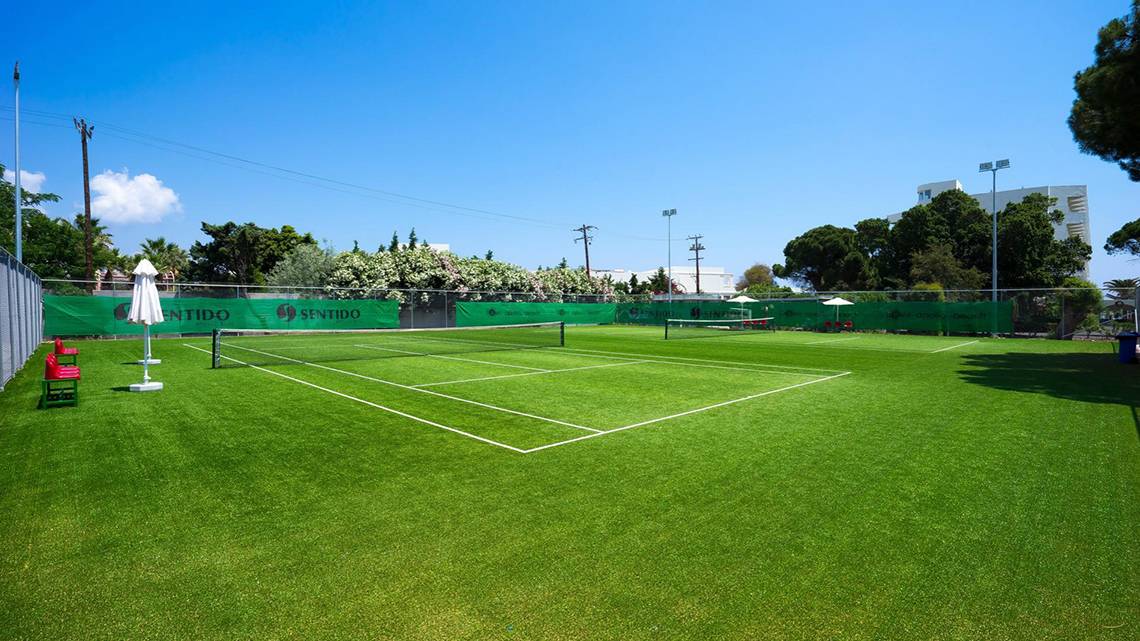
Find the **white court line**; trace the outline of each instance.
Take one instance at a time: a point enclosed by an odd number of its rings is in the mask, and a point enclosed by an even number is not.
[[[527,454],[555,447],[617,432],[631,429],[695,414],[789,390],[826,381],[848,375],[852,372],[844,372],[830,376],[759,393],[690,410],[663,417],[640,422],[596,433],[528,449],[522,452]]]
[[[804,345],[815,345],[832,343],[848,341],[855,340],[861,338],[857,336],[853,337],[816,341],[804,343]]]
[[[980,341],[974,340],[954,345],[929,352],[930,353],[937,353],[954,349],[977,343]]]
[[[580,353],[610,354],[639,357],[644,359],[668,364],[681,365],[686,365],[691,362],[702,363],[711,363],[747,367],[727,367],[723,369],[740,369],[746,371],[764,372],[765,370],[756,368],[768,368],[784,370],[791,374],[824,376],[834,373],[844,372],[843,370],[780,365],[772,364],[706,359],[666,355],[650,355],[634,353],[564,347],[559,349],[566,351]],[[699,339],[703,342],[718,340],[714,338],[710,339]],[[685,363],[677,363],[678,360]]]
[[[678,365],[675,361],[680,360],[688,362],[715,363],[751,366],[744,371],[766,372],[762,368],[788,370],[788,373],[823,376],[832,373],[837,373],[844,370],[821,368],[812,368],[771,364],[739,362],[664,355],[653,355],[564,347],[548,346],[561,351],[583,353],[612,354],[638,357],[647,361]],[[459,342],[500,348],[505,347],[535,348],[538,346],[512,343],[492,343],[474,340],[432,336],[430,340]],[[741,369],[743,368],[722,367],[719,369]],[[702,341],[711,341],[719,339],[711,338]],[[703,365],[708,368],[712,365]]]
[[[231,344],[225,344],[230,347],[288,361],[295,363],[351,376],[404,389],[470,404],[490,409],[582,430],[597,433],[603,431],[597,429],[500,407],[472,400],[445,394],[381,379],[354,372],[296,359],[280,355]]]
[[[805,376],[822,377],[826,374],[811,373],[786,370],[764,369],[759,368],[741,367],[661,360],[649,358],[643,359],[636,359],[619,356],[608,356],[601,353],[581,353],[576,355],[588,358],[598,358],[614,360],[631,361],[643,363],[662,364],[675,366],[707,368],[740,371],[764,374],[776,374],[794,376]],[[590,350],[577,350],[581,352],[587,352]]]
[[[527,370],[531,370],[537,372],[549,372],[554,370],[488,361],[451,356],[434,354],[368,345],[361,344],[353,346],[372,350],[393,352],[411,355],[415,355],[441,359],[490,365]]]
[[[622,361],[624,362],[568,368],[553,370],[546,370],[514,374],[482,377],[464,379],[448,381],[426,383],[414,385],[412,387],[418,388],[493,380],[531,376],[556,373],[569,372],[593,369],[615,367],[633,365],[648,362],[646,361]]]
[[[833,345],[827,349],[859,351],[869,351],[886,352],[902,354],[927,354],[931,352],[926,350],[912,349],[900,349],[873,347],[865,347],[841,345]],[[783,341],[774,339],[767,344],[779,348],[801,348],[812,344],[805,342]],[[713,342],[728,343],[732,339],[723,339],[715,338],[705,338],[699,339],[703,342]],[[819,370],[836,372],[841,370]],[[771,367],[782,367],[774,365]]]
[[[228,356],[221,357],[239,364],[310,387],[384,411],[418,422],[451,432],[519,453],[525,453],[525,450],[489,439],[419,417],[327,388],[317,385],[313,383],[255,365],[246,363]],[[209,354],[210,351],[191,345],[183,343],[183,346]]]

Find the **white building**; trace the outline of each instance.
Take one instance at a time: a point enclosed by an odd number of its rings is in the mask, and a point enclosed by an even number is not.
[[[1078,237],[1091,246],[1092,238],[1090,229],[1087,190],[1087,185],[1068,185],[1066,186],[1043,186],[1001,191],[996,191],[996,205],[998,213],[1012,202],[1019,202],[1030,193],[1040,193],[1056,199],[1055,207],[1064,214],[1064,220],[1053,227],[1056,240],[1063,240],[1070,237]],[[918,205],[927,204],[940,193],[951,190],[962,190],[962,184],[957,180],[949,180],[922,184],[917,187]],[[987,212],[993,209],[993,196],[990,191],[971,195]],[[897,222],[903,214],[899,213],[886,217],[892,224]]]
[[[708,266],[702,265],[700,272],[701,293],[718,295],[735,293],[735,278],[733,274],[726,271],[724,267]],[[652,279],[657,272],[655,268],[650,270],[640,271],[635,271],[623,269],[613,269],[593,270],[592,275],[600,278],[609,275],[614,282],[629,282],[631,275],[636,275],[639,282],[645,282]],[[691,265],[673,266],[672,271],[672,279],[684,293],[697,294],[695,267]]]

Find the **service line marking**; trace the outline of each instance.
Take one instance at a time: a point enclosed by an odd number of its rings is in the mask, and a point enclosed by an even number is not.
[[[297,364],[304,365],[359,378],[399,388],[431,395],[511,414],[546,422],[557,424],[594,433],[599,433],[603,431],[597,429],[501,407],[425,389],[402,384],[350,371],[331,367],[245,347],[229,344],[227,346],[291,362]]]
[[[490,365],[511,368],[529,370],[537,372],[550,372],[555,370],[518,365],[453,356],[434,354],[389,348],[382,347],[371,345],[360,344],[353,347],[363,348],[378,351],[384,351],[448,360],[473,363]]]
[[[616,367],[633,365],[649,361],[631,361],[611,363],[552,370],[546,370],[513,374],[481,377],[446,381],[425,383],[414,385],[411,387],[419,388],[466,383],[541,375],[604,368]]]
[[[467,343],[501,349],[508,347],[551,349],[561,352],[570,352],[580,354],[607,354],[636,357],[649,362],[656,362],[675,365],[686,365],[690,363],[700,363],[705,367],[714,367],[708,364],[718,364],[747,367],[715,367],[719,369],[736,369],[744,371],[777,373],[772,369],[787,370],[787,373],[822,376],[843,371],[836,369],[818,368],[747,362],[718,360],[666,355],[633,353],[557,346],[540,346],[510,343],[492,343],[474,340],[432,336],[429,340]],[[719,339],[709,338],[701,341],[713,341]]]
[[[822,378],[816,379],[738,398],[686,411],[663,417],[652,419],[575,438],[522,450],[527,454],[596,437],[683,417],[774,394],[806,386],[831,380],[848,375],[852,372],[845,372]]]
[[[526,450],[499,442],[407,413],[334,390],[297,378],[259,366],[247,363],[231,357],[222,355],[221,358],[306,386],[405,418],[467,437],[485,443],[503,448],[518,453],[525,453]],[[183,343],[183,346],[209,354],[210,351],[191,345]]]
[[[809,342],[803,344],[807,345],[817,345],[833,343],[855,340],[861,338],[857,336],[855,337],[841,338]]]
[[[962,343],[939,349],[932,351],[928,353],[937,353],[946,351],[974,344],[980,342],[977,340],[974,340]]]
[[[762,374],[776,374],[792,376],[822,377],[826,374],[804,372],[782,369],[763,369],[768,366],[742,367],[710,364],[699,362],[684,362],[661,360],[654,358],[637,359],[628,357],[608,355],[604,352],[592,350],[576,350],[565,348],[576,353],[572,355],[588,358],[597,358],[667,365],[685,367],[695,367],[748,372]]]
[[[518,453],[527,454],[614,433],[684,417],[846,376],[853,372],[833,370],[839,373],[827,376],[788,371],[779,373],[807,376],[820,376],[810,380],[661,417],[606,430],[600,430],[516,411],[416,387],[401,384],[365,375],[234,345],[228,346],[272,357],[413,391],[417,391],[490,409],[584,430],[592,433],[582,436],[526,449],[515,447],[337,391],[297,378],[227,356],[221,357],[239,364],[384,411]],[[673,361],[651,359],[633,360],[614,356],[609,358],[623,361],[614,365],[631,365],[641,363],[655,363],[671,365],[692,365]],[[664,357],[699,362],[735,362],[679,357]],[[578,352],[591,352],[603,354],[615,354],[624,352],[605,352],[601,350],[568,350]],[[549,373],[595,368],[605,366],[587,366],[582,368],[569,368],[565,370],[553,370]],[[717,369],[737,369],[764,373],[757,369],[729,367],[721,367]],[[205,353],[211,351],[183,343],[184,346]],[[968,343],[951,347],[959,347]]]

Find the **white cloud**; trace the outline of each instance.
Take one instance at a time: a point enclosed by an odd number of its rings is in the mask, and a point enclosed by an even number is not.
[[[104,222],[117,223],[158,223],[165,215],[182,211],[178,195],[153,175],[145,173],[130,177],[126,168],[122,172],[105,171],[91,179],[92,199],[92,213]]]
[[[31,172],[21,169],[20,171],[21,185],[21,189],[26,192],[33,193],[40,193],[43,185],[46,180],[46,175],[42,172]],[[10,183],[14,182],[15,175],[13,170],[9,169],[5,169],[3,173],[4,180]]]

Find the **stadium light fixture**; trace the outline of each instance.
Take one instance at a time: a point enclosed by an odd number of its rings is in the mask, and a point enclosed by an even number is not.
[[[992,226],[992,248],[991,257],[992,261],[991,272],[991,299],[995,306],[998,301],[998,286],[997,282],[998,272],[997,262],[998,252],[998,234],[996,200],[996,175],[997,171],[1010,168],[1010,159],[1004,159],[993,162],[979,163],[979,173],[991,172],[992,176],[991,202]],[[994,331],[996,335],[996,309],[992,316],[995,324]]]
[[[672,209],[666,209],[662,211],[662,216],[667,218],[667,267],[668,271],[667,298],[669,305],[670,314],[673,297],[672,289],[673,287],[671,269],[671,218],[677,214],[677,210],[674,208]]]

